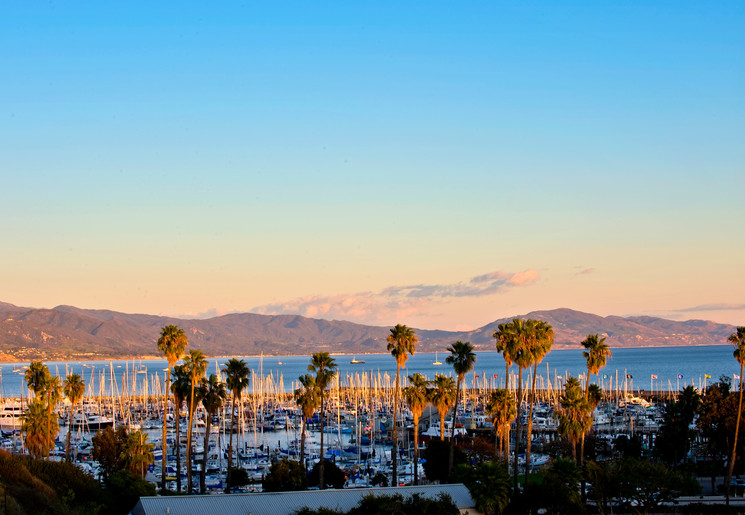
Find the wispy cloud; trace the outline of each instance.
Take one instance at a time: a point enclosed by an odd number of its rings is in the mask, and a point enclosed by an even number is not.
[[[732,311],[745,310],[745,304],[719,303],[714,303],[710,304],[707,304],[691,307],[673,310],[676,312],[680,312],[682,313],[687,312],[710,311]]]
[[[257,306],[252,311],[264,314],[298,314],[303,316],[330,319],[342,319],[368,323],[385,323],[419,313],[437,303],[451,299],[492,295],[510,288],[530,285],[539,279],[539,273],[533,268],[518,272],[510,272],[498,271],[473,277],[466,281],[448,284],[422,284],[391,286],[376,292],[371,291],[330,296],[307,296],[280,303]]]
[[[576,275],[585,275],[592,274],[594,271],[595,273],[595,268],[586,268],[577,272]]]

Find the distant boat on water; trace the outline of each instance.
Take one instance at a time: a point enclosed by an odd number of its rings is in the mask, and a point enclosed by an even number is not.
[[[442,365],[442,362],[439,361],[437,356],[437,352],[436,350],[436,355],[435,360],[432,364],[437,366]]]
[[[350,362],[350,364],[364,364],[365,362],[365,360],[357,360],[355,355],[353,358]]]

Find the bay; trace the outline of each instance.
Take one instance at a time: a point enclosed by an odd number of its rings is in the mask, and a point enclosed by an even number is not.
[[[617,377],[623,389],[626,375],[632,376],[627,381],[627,388],[640,389],[676,390],[690,384],[700,388],[722,376],[732,377],[739,372],[739,365],[733,357],[731,345],[708,346],[639,348],[626,348],[612,349],[613,355],[599,376],[593,376],[591,380],[607,387],[611,379],[615,389]],[[121,394],[124,384],[129,392],[141,395],[146,384],[151,394],[155,392],[155,386],[164,384],[167,361],[163,359],[135,360],[56,362],[46,362],[52,374],[64,377],[68,373],[79,373],[87,383],[86,396]],[[251,356],[239,358],[245,360],[252,373],[249,393],[259,390],[259,382],[265,392],[270,386],[278,391],[291,392],[297,385],[297,378],[307,372],[310,356]],[[333,355],[339,367],[339,377],[342,385],[349,384],[355,377],[364,374],[380,377],[383,385],[392,384],[396,371],[395,361],[390,354],[345,355]],[[576,376],[586,373],[586,363],[582,355],[582,348],[553,350],[538,367],[539,377],[554,379],[569,374]],[[466,377],[466,386],[498,386],[504,384],[505,364],[502,356],[495,351],[477,353],[477,360],[474,371]],[[452,369],[446,362],[447,352],[437,352],[437,359],[442,365],[434,365],[436,353],[418,353],[410,357],[401,373],[403,377],[418,372],[431,379],[438,373],[452,376]],[[4,397],[19,397],[28,395],[23,379],[23,368],[29,363],[2,363],[0,367],[0,394]],[[208,375],[221,369],[228,358],[209,358]],[[349,363],[355,356],[357,360],[365,360],[361,365]],[[132,387],[132,377],[137,377],[136,388]],[[517,368],[513,366],[510,374],[517,374]],[[263,376],[265,381],[256,381]]]

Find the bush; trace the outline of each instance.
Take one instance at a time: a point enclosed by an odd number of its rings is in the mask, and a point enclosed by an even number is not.
[[[423,451],[422,456],[425,460],[423,467],[427,478],[431,481],[439,481],[442,483],[446,483],[450,481],[448,470],[449,468],[449,461],[450,443],[447,441],[442,441],[438,439],[434,439],[429,442],[425,451]],[[453,468],[462,463],[466,463],[466,458],[462,450],[456,445],[454,451]]]
[[[230,484],[228,485],[230,489],[244,486],[249,484],[249,477],[247,471],[244,469],[239,467],[235,467],[230,470]]]
[[[267,492],[292,491],[305,490],[307,486],[306,474],[303,466],[296,461],[285,458],[272,464],[270,471],[263,481],[263,490]]]
[[[324,482],[326,488],[343,488],[346,481],[346,474],[335,463],[327,461],[324,464]],[[313,468],[307,479],[307,484],[310,486],[319,486],[319,471],[320,461]]]
[[[114,472],[109,477],[106,490],[109,502],[107,509],[107,513],[117,514],[118,513],[125,514],[130,512],[134,507],[141,496],[154,496],[157,492],[155,486],[138,476],[125,469]]]

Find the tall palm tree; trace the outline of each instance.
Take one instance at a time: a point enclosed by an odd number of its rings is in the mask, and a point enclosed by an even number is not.
[[[177,491],[181,493],[181,447],[180,424],[180,414],[181,408],[185,401],[188,401],[190,394],[190,380],[188,372],[183,364],[174,367],[174,378],[171,384],[171,391],[174,401],[174,426],[176,450],[176,466],[177,472],[176,476],[177,486]]]
[[[208,364],[206,358],[201,350],[193,350],[184,358],[184,365],[189,376],[190,382],[189,410],[188,417],[189,425],[187,431],[187,472],[188,486],[187,490],[190,495],[193,491],[192,472],[192,440],[193,418],[196,407],[195,387],[199,386],[204,378]]]
[[[496,434],[499,439],[499,450],[500,455],[505,461],[509,461],[509,430],[511,422],[515,419],[516,413],[516,407],[514,398],[507,389],[498,389],[490,393],[487,407],[488,412],[492,419]]]
[[[727,494],[727,502],[729,502],[729,486],[735,463],[738,437],[742,410],[743,390],[743,373],[745,366],[745,327],[737,327],[736,332],[732,334],[728,337],[728,341],[732,343],[734,347],[733,357],[737,360],[741,367],[740,376],[739,400],[732,454],[729,465],[728,470],[726,490]]]
[[[136,430],[127,434],[126,438],[123,444],[121,459],[125,467],[131,472],[143,478],[145,477],[147,467],[154,462],[153,444],[148,442],[148,435],[140,430]]]
[[[321,424],[320,447],[319,480],[319,488],[325,489],[324,476],[324,441],[323,437],[324,433],[324,403],[326,390],[336,375],[337,365],[334,359],[330,356],[328,352],[319,352],[312,355],[308,370],[316,373],[315,382],[320,400],[320,418]]]
[[[298,378],[301,387],[294,390],[294,396],[296,403],[301,410],[302,414],[301,431],[301,438],[300,457],[299,462],[303,465],[303,469],[307,471],[305,456],[306,424],[307,420],[311,418],[320,404],[320,398],[317,390],[315,376],[309,374],[305,374]]]
[[[228,390],[232,393],[231,416],[231,425],[228,450],[228,465],[226,481],[226,492],[230,491],[233,450],[232,442],[236,419],[235,410],[236,400],[240,397],[242,393],[249,385],[250,371],[247,366],[245,361],[236,358],[232,358],[227,362],[223,371],[226,375],[226,383]]]
[[[398,430],[397,423],[398,407],[400,387],[400,370],[405,364],[409,355],[414,355],[418,338],[413,330],[404,325],[398,324],[394,328],[390,329],[390,334],[387,338],[387,350],[392,354],[395,359],[397,364],[393,408],[393,435],[392,462],[392,472],[393,478],[392,485],[397,487],[398,483],[397,465],[398,459]]]
[[[455,401],[456,393],[455,380],[442,374],[436,374],[435,378],[431,384],[430,395],[429,399],[437,408],[440,420],[440,440],[444,442],[445,428],[445,415],[453,405]]]
[[[167,376],[165,386],[163,417],[162,444],[162,482],[161,487],[164,492],[166,487],[167,447],[167,417],[171,370],[175,364],[183,355],[188,344],[188,340],[186,334],[182,329],[175,325],[167,325],[161,329],[160,335],[157,341],[157,347],[164,355],[168,363]],[[175,413],[176,418],[179,415]]]
[[[537,321],[531,319],[527,320],[513,319],[512,323],[500,324],[497,334],[499,341],[503,342],[504,353],[509,353],[511,359],[518,367],[517,403],[515,452],[513,466],[513,477],[515,492],[518,487],[518,458],[521,442],[521,419],[523,399],[523,387],[522,374],[523,370],[533,365],[534,361],[533,353],[536,349],[532,342],[537,329]]]
[[[559,400],[559,406],[557,412],[559,423],[559,431],[561,435],[568,438],[572,446],[572,457],[575,462],[577,461],[576,445],[581,436],[590,428],[592,418],[590,407],[578,379],[570,376],[565,383],[565,389]]]
[[[580,343],[586,349],[582,354],[586,361],[588,369],[585,388],[586,396],[589,390],[590,380],[590,375],[594,374],[597,375],[601,369],[605,367],[608,358],[612,358],[612,353],[609,346],[605,343],[606,337],[601,337],[597,334],[588,334],[585,340]]]
[[[50,422],[47,411],[47,407],[43,398],[38,397],[29,403],[23,417],[21,429],[25,436],[24,440],[26,447],[31,455],[36,459],[40,459],[48,455],[54,444],[55,437],[59,429],[56,417]]]
[[[54,432],[55,438],[60,427],[59,426],[56,415],[54,417],[54,410],[59,402],[62,400],[63,390],[62,382],[58,376],[49,376],[43,386],[44,386],[43,394],[46,399],[47,420],[48,430],[52,432],[53,418],[55,428]],[[47,458],[50,456],[47,453]]]
[[[79,374],[72,374],[65,378],[63,389],[65,395],[69,400],[71,405],[70,410],[67,435],[66,440],[66,461],[70,461],[70,452],[69,454],[72,429],[72,422],[75,411],[75,405],[82,400],[85,389],[85,383]]]
[[[522,326],[520,320],[516,319],[511,322],[498,325],[498,330],[492,335],[496,340],[496,350],[501,353],[505,361],[506,368],[505,377],[505,390],[509,391],[509,382],[510,376],[509,371],[514,361],[514,356],[518,355],[518,350],[520,346],[520,340],[521,336],[519,330]],[[504,428],[505,448],[506,452],[505,459],[509,464],[510,437],[510,426],[508,423]],[[517,453],[517,443],[516,445],[516,455]]]
[[[409,386],[403,389],[403,397],[413,416],[414,428],[414,442],[415,446],[414,457],[414,485],[418,485],[418,445],[419,421],[422,414],[429,402],[429,382],[420,373],[416,373],[408,376]]]
[[[204,447],[204,458],[202,462],[200,474],[200,494],[206,494],[206,469],[209,444],[209,440],[211,433],[212,420],[222,407],[227,398],[227,392],[225,384],[219,381],[218,377],[214,374],[210,374],[209,378],[200,386],[200,396],[202,400],[202,404],[206,412],[206,422],[203,449]]]
[[[532,439],[532,418],[535,400],[535,391],[536,385],[537,367],[545,356],[550,352],[553,342],[554,333],[552,327],[547,323],[543,321],[534,321],[530,320],[528,325],[529,331],[527,336],[530,349],[530,355],[533,361],[533,367],[532,382],[529,403],[528,425],[527,429],[526,446],[526,457],[525,484],[528,484],[531,460],[530,462]]]
[[[45,386],[51,375],[47,366],[40,361],[35,361],[30,363],[29,367],[25,372],[24,376],[29,389],[34,392],[35,396],[39,396],[44,390]]]
[[[468,342],[457,341],[446,349],[451,353],[446,359],[446,363],[452,365],[457,377],[456,384],[456,398],[454,406],[452,419],[453,421],[453,430],[450,435],[450,441],[451,443],[449,455],[449,473],[452,473],[454,454],[454,429],[456,425],[458,410],[459,398],[466,374],[472,370],[476,362],[476,356],[472,345]]]
[[[612,358],[612,353],[608,345],[605,343],[606,337],[601,337],[597,334],[588,334],[585,340],[580,343],[586,349],[582,354],[586,360],[587,366],[587,374],[585,388],[585,396],[589,401],[590,376],[593,374],[598,375],[600,370],[606,365],[608,358]],[[580,448],[580,463],[584,465],[584,443],[585,439],[583,434],[581,439]]]

